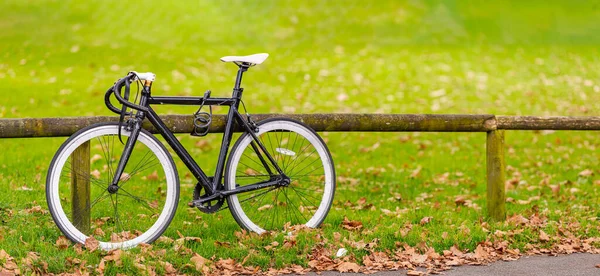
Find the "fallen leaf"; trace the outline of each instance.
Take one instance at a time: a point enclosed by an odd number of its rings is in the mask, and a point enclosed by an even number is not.
[[[415,170],[414,169],[410,175],[410,178],[415,178],[420,174],[422,167],[420,166],[418,166]]]
[[[260,211],[268,210],[273,208],[273,205],[267,204],[268,205],[264,205],[258,208],[257,210]]]
[[[480,243],[476,248],[474,254],[475,252],[474,257],[479,260],[483,260],[487,259],[489,254],[488,253],[482,246]]]
[[[69,247],[70,243],[70,242],[66,237],[62,236],[60,236],[56,241],[56,246],[60,249],[65,249]]]
[[[545,242],[550,241],[550,238],[548,234],[547,234],[542,230],[540,230],[539,237],[540,241]]]
[[[244,172],[245,174],[251,176],[255,176],[260,174],[259,172],[251,168],[247,168]]]
[[[168,262],[164,262],[163,265],[163,267],[166,273],[169,274],[173,274],[177,273],[177,271],[173,266],[172,264]]]
[[[119,181],[121,182],[125,182],[129,180],[131,178],[130,174],[129,174],[125,172],[123,172],[120,177]]]
[[[98,249],[99,245],[99,241],[97,240],[93,237],[88,237],[85,241],[85,246],[88,251],[93,252],[97,249]]]
[[[79,255],[83,254],[82,244],[78,243],[76,244],[75,244],[73,248],[74,248],[74,249],[78,256]]]
[[[223,247],[227,248],[231,247],[231,243],[229,242],[227,242],[215,241],[214,244],[216,247]]]
[[[117,250],[112,250],[104,257],[103,258],[104,261],[110,262],[114,262],[117,267],[121,266],[122,263],[121,258],[123,251],[120,249],[115,249]]]
[[[148,203],[148,205],[152,208],[157,209],[159,205],[158,201],[156,200],[153,201]]]
[[[363,226],[362,222],[358,221],[351,221],[346,217],[345,217],[342,223],[342,228],[343,228],[347,230],[358,230],[362,228]]]
[[[418,276],[425,275],[425,273],[421,271],[415,270],[409,270],[408,272],[407,270],[407,275],[412,276]]]
[[[337,97],[337,100],[341,102],[344,101],[346,101],[347,100],[349,96],[348,95],[344,93],[340,93]]]
[[[97,161],[103,158],[102,157],[100,154],[96,154],[92,156],[90,160],[90,164],[91,162],[92,164]]]
[[[424,225],[430,223],[433,217],[428,216],[423,218],[422,218],[420,222],[420,225]]]
[[[49,211],[43,210],[41,206],[37,205],[32,207],[28,209],[25,209],[26,212],[30,214],[37,213],[44,214],[48,212]]]
[[[515,214],[515,215],[508,217],[507,220],[510,224],[519,225],[523,225],[528,223],[530,221],[521,215],[519,215]]]
[[[94,228],[94,234],[101,237],[105,236],[105,235],[104,231],[100,228],[96,228],[95,230]]]
[[[464,196],[456,196],[454,201],[457,206],[465,205],[466,199]]]
[[[593,171],[589,169],[586,169],[582,171],[578,174],[581,177],[588,177],[592,175],[593,175]]]
[[[195,147],[196,147],[203,151],[206,151],[211,149],[210,143],[207,140],[203,139],[195,143]]]
[[[349,272],[351,271],[355,273],[358,273],[360,269],[360,267],[358,264],[351,262],[342,262],[344,263],[340,263],[337,268],[338,271],[343,273],[344,272]]]
[[[148,180],[154,181],[159,179],[159,177],[157,172],[156,170],[154,171],[149,175],[145,178]]]

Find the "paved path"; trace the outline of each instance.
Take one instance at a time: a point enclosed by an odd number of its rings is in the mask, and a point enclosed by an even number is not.
[[[504,275],[537,276],[563,276],[600,275],[600,268],[594,267],[600,264],[600,255],[596,254],[577,254],[554,256],[525,256],[516,261],[506,262],[501,261],[493,263],[488,266],[459,266],[452,270],[445,271],[443,275],[456,276]],[[379,272],[371,275],[383,276],[402,275],[407,275],[405,270],[389,271]],[[339,276],[362,275],[364,274],[331,272],[324,272],[319,275],[326,276]],[[318,274],[312,273],[308,273],[312,276]]]

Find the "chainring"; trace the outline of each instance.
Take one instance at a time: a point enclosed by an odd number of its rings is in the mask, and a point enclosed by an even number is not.
[[[220,198],[222,199],[215,200],[208,202],[205,203],[201,206],[196,206],[199,210],[205,213],[214,213],[220,210],[223,205],[225,201],[225,198]],[[198,182],[195,186],[193,194],[193,199],[196,200],[201,199],[207,197],[206,194],[202,195],[201,194],[203,186],[199,183]]]

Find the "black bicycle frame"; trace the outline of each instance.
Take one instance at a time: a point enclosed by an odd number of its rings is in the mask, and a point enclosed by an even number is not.
[[[240,87],[243,73],[248,70],[248,66],[241,64],[238,71],[232,97],[228,98],[163,96],[153,97],[151,93],[151,83],[147,82],[143,87],[139,105],[128,102],[124,103],[119,91],[115,91],[116,98],[123,104],[138,110],[135,116],[135,123],[131,127],[131,131],[115,173],[112,184],[117,185],[127,163],[141,129],[142,122],[146,117],[180,158],[186,166],[206,191],[206,201],[208,201],[233,194],[251,191],[281,184],[282,179],[286,177],[275,161],[255,134],[255,128],[248,123],[238,111],[243,91]],[[154,104],[189,105],[225,105],[230,107],[226,120],[226,124],[216,168],[214,176],[211,180],[169,129],[150,106]],[[267,162],[258,150],[262,151],[281,177],[277,177],[270,180],[226,191],[222,190],[221,180],[224,172],[227,155],[235,126],[236,121],[244,130],[252,136],[253,140],[251,144],[267,170],[271,173]],[[111,110],[115,111],[106,96],[107,105]]]

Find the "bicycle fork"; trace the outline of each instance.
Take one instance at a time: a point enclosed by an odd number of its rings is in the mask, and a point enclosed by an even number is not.
[[[144,111],[138,111],[134,118],[130,118],[127,122],[126,126],[126,130],[130,131],[130,135],[125,144],[125,147],[121,156],[111,183],[108,188],[108,193],[113,194],[117,192],[119,188],[118,183],[122,180],[128,180],[126,179],[122,179],[123,173],[131,155],[140,133],[142,129],[142,123],[145,117]],[[150,88],[151,82],[147,81],[142,90],[142,96],[140,100],[140,105],[145,106],[147,101],[146,95],[150,95]]]
[[[128,162],[136,142],[138,138],[141,131],[141,120],[137,120],[133,125],[130,135],[125,144],[125,147],[122,153],[113,178],[111,184],[108,188],[108,192],[112,194],[116,193],[119,188],[118,184],[122,177],[125,168]]]

